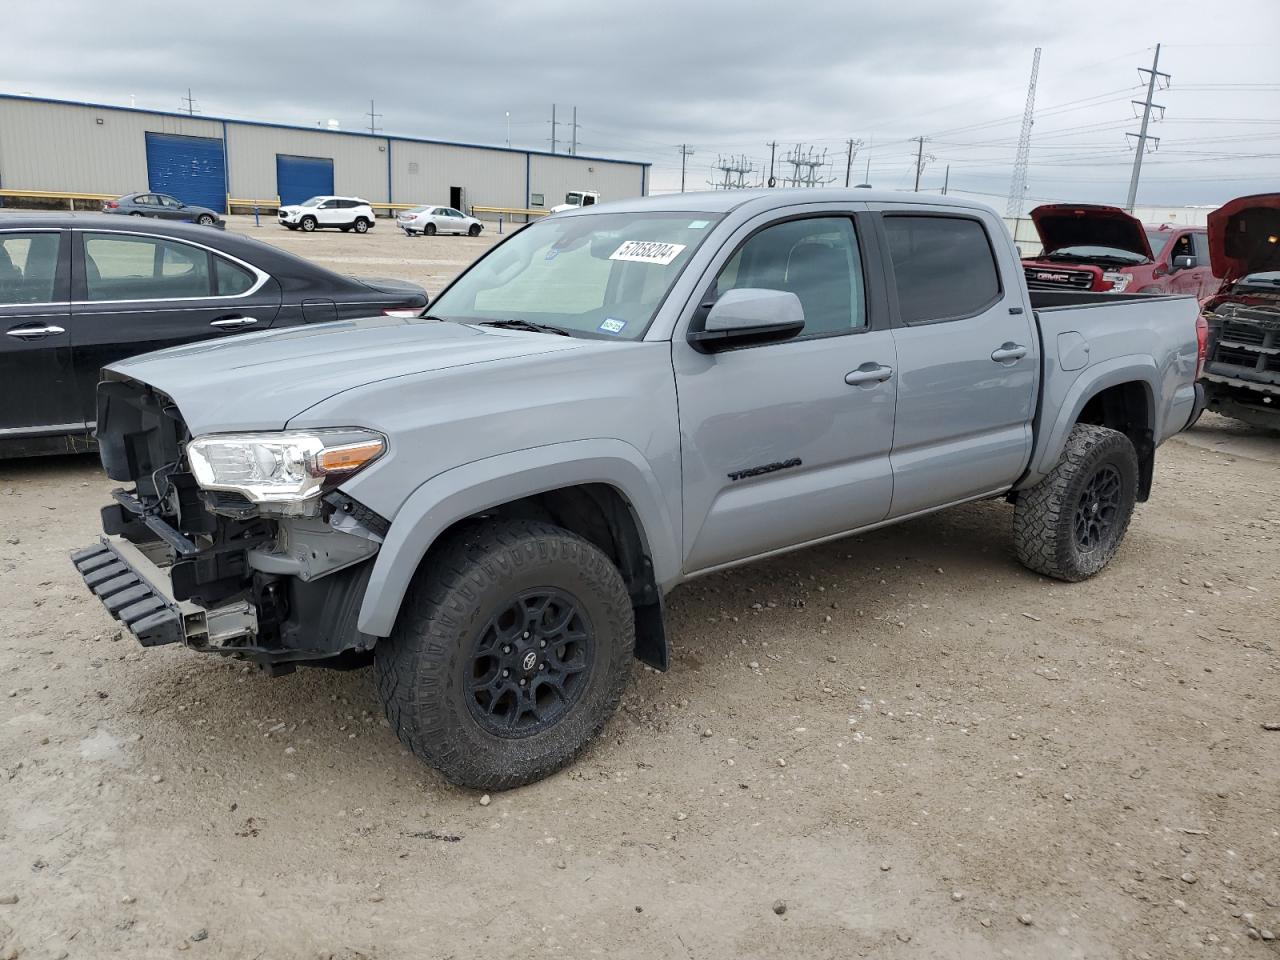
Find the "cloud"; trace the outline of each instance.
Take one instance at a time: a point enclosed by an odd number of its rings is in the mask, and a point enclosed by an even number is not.
[[[1238,193],[1264,189],[1280,148],[1280,72],[1274,67],[1280,8],[1273,0],[1239,0],[1228,7],[1166,0],[1156,21],[1149,7],[1075,0],[1071,4],[1001,0],[915,0],[909,3],[601,2],[451,3],[382,0],[336,5],[288,0],[173,6],[122,0],[110,4],[48,0],[8,10],[6,34],[17,38],[0,63],[0,90],[175,109],[189,86],[204,113],[308,125],[334,116],[349,130],[365,127],[371,97],[386,132],[502,144],[509,110],[513,145],[549,148],[551,104],[559,104],[557,139],[568,142],[570,107],[577,105],[581,151],[653,161],[655,188],[679,185],[678,143],[694,147],[694,182],[702,182],[717,154],[744,154],[760,166],[768,161],[767,141],[812,144],[832,157],[832,174],[842,179],[846,137],[873,141],[871,177],[878,187],[908,186],[913,172],[909,136],[930,136],[926,186],[936,187],[950,163],[952,186],[1000,196],[1007,192],[1033,46],[1044,47],[1031,168],[1031,196],[1122,202],[1132,157],[1123,132],[1138,129],[1128,100],[1141,97],[1135,67],[1148,62],[1156,40],[1167,41],[1161,67],[1174,74],[1174,87],[1157,99],[1169,107],[1158,152],[1147,158],[1140,200],[1216,203]]]

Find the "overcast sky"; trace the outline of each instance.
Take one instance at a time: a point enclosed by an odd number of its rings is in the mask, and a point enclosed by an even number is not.
[[[1122,2],[1086,0],[904,0],[900,2],[668,2],[462,2],[267,0],[184,4],[43,0],[7,8],[0,91],[177,110],[189,85],[203,114],[311,125],[333,117],[346,129],[367,129],[370,97],[386,133],[503,144],[509,111],[511,144],[550,149],[552,102],[564,122],[577,105],[579,152],[651,161],[653,192],[680,188],[679,143],[690,145],[689,189],[705,187],[718,156],[741,155],[759,171],[770,163],[767,141],[777,140],[779,159],[800,143],[833,161],[825,174],[844,184],[847,138],[861,139],[853,174],[882,188],[911,188],[917,135],[928,136],[922,189],[939,189],[949,164],[951,188],[986,194],[1002,209],[1007,196],[1034,47],[1042,46],[1028,198],[1124,203],[1133,153],[1124,132],[1139,129],[1130,100],[1145,96],[1136,67],[1149,66],[1156,42],[1163,42],[1160,66],[1173,80],[1156,98],[1168,111],[1150,131],[1163,139],[1144,162],[1139,204],[1216,204],[1235,195],[1280,189],[1280,0]],[[559,150],[572,133],[561,124]]]

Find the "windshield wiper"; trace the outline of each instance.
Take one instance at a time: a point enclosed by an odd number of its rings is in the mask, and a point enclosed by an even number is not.
[[[509,329],[515,329],[554,334],[564,336],[572,336],[567,330],[551,325],[543,324],[521,319],[505,319],[503,320],[494,320],[480,321],[477,325]]]

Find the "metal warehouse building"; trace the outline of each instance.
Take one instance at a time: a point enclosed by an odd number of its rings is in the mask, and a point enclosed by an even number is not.
[[[224,211],[231,200],[295,203],[317,194],[356,195],[376,205],[432,203],[457,207],[548,208],[562,202],[569,190],[599,190],[603,201],[646,195],[649,185],[649,164],[527,150],[226,119],[0,94],[0,189],[113,195],[149,190],[173,195],[186,202]]]

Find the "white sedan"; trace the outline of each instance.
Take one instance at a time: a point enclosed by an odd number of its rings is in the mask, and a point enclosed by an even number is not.
[[[451,207],[424,205],[404,211],[397,216],[397,224],[408,236],[421,235],[431,236],[440,233],[463,234],[471,236],[479,236],[483,228],[482,222],[474,217],[470,217]]]

